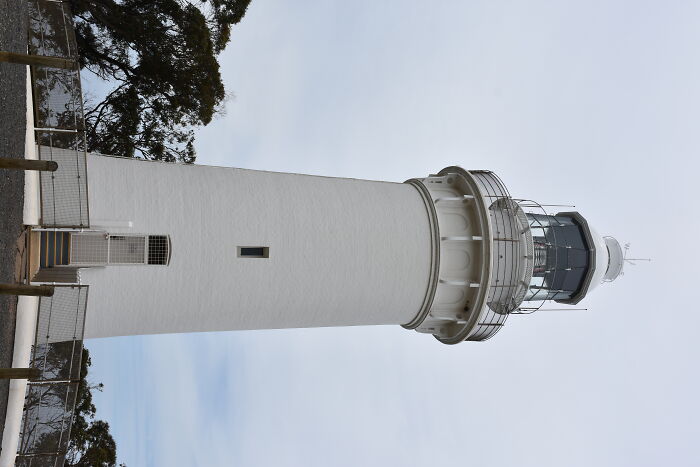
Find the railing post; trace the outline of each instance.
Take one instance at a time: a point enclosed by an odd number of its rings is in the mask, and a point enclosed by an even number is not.
[[[29,379],[31,380],[39,378],[42,370],[35,368],[0,368],[0,379]]]
[[[55,171],[59,168],[57,162],[53,161],[33,160],[29,159],[0,157],[0,169],[26,170],[45,171]]]
[[[75,60],[57,57],[53,57],[37,55],[20,54],[4,51],[0,51],[0,62],[5,62],[26,65],[44,66],[47,67],[65,69],[72,69],[76,68],[76,64]]]
[[[30,296],[51,297],[54,293],[54,286],[43,285],[37,286],[18,284],[0,284],[0,294],[19,295]]]

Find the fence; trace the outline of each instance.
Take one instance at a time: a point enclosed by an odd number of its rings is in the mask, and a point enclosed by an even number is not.
[[[34,109],[35,136],[39,159],[58,162],[58,171],[40,173],[41,211],[41,225],[51,227],[89,227],[87,184],[85,127],[76,41],[68,2],[48,0],[32,0],[28,2],[29,16],[29,54],[69,59],[76,65],[71,69],[31,66],[31,79]]]
[[[88,286],[56,286],[53,297],[40,297],[35,340],[31,356],[30,367],[40,369],[39,379],[29,381],[27,389],[20,441],[15,466],[22,467],[63,466],[70,438],[70,432],[81,375],[81,363],[84,323],[88,292]]]
[[[480,189],[491,219],[493,237],[492,266],[492,282],[488,290],[487,308],[466,339],[480,341],[489,339],[503,327],[509,315],[517,309],[524,298],[528,289],[532,267],[531,261],[533,245],[527,218],[518,203],[513,200],[499,177],[489,171],[471,171]]]
[[[48,0],[29,0],[28,4],[29,16],[29,33],[28,48],[30,54],[68,59],[75,65],[66,69],[31,65],[31,84],[34,107],[34,131],[39,159],[58,162],[57,172],[40,172],[41,224],[47,227],[88,228],[89,224],[84,116],[76,40],[68,2]],[[40,377],[28,382],[16,466],[55,467],[63,466],[69,443],[71,429],[80,381],[83,332],[88,286],[56,286],[53,297],[40,297],[35,340],[31,355],[30,367],[40,369]]]

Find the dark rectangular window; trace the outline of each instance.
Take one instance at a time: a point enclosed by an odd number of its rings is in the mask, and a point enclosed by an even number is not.
[[[269,258],[269,247],[238,247],[238,257],[259,258]]]

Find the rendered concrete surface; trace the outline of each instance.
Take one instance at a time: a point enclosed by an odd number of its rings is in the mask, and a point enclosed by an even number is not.
[[[112,227],[105,231],[115,234],[170,235],[172,250],[170,265],[123,264],[81,269],[81,282],[90,286],[85,327],[85,338],[154,333],[365,325],[397,325],[409,322],[419,313],[429,288],[432,240],[428,211],[418,190],[410,184],[268,172],[232,168],[174,164],[91,155],[88,162],[91,227],[97,229],[102,222],[133,227]],[[270,248],[267,260],[238,257],[238,246],[260,246]]]

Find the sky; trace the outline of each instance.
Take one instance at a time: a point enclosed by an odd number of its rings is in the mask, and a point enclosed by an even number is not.
[[[700,381],[696,359],[700,349],[695,277],[698,254],[692,239],[700,224],[696,215],[700,104],[700,2],[603,1],[300,1],[254,0],[221,58],[223,79],[230,94],[225,114],[197,133],[198,163],[398,182],[436,172],[448,165],[495,170],[515,197],[575,206],[600,233],[631,243],[631,255],[654,260],[629,267],[614,284],[603,284],[580,304],[588,310],[546,311],[510,318],[504,329],[488,342],[450,346],[398,326],[229,332],[100,339],[85,342],[92,355],[91,379],[106,386],[96,398],[98,416],[110,422],[121,461],[130,466],[433,466],[437,465],[512,466],[699,466]]]

